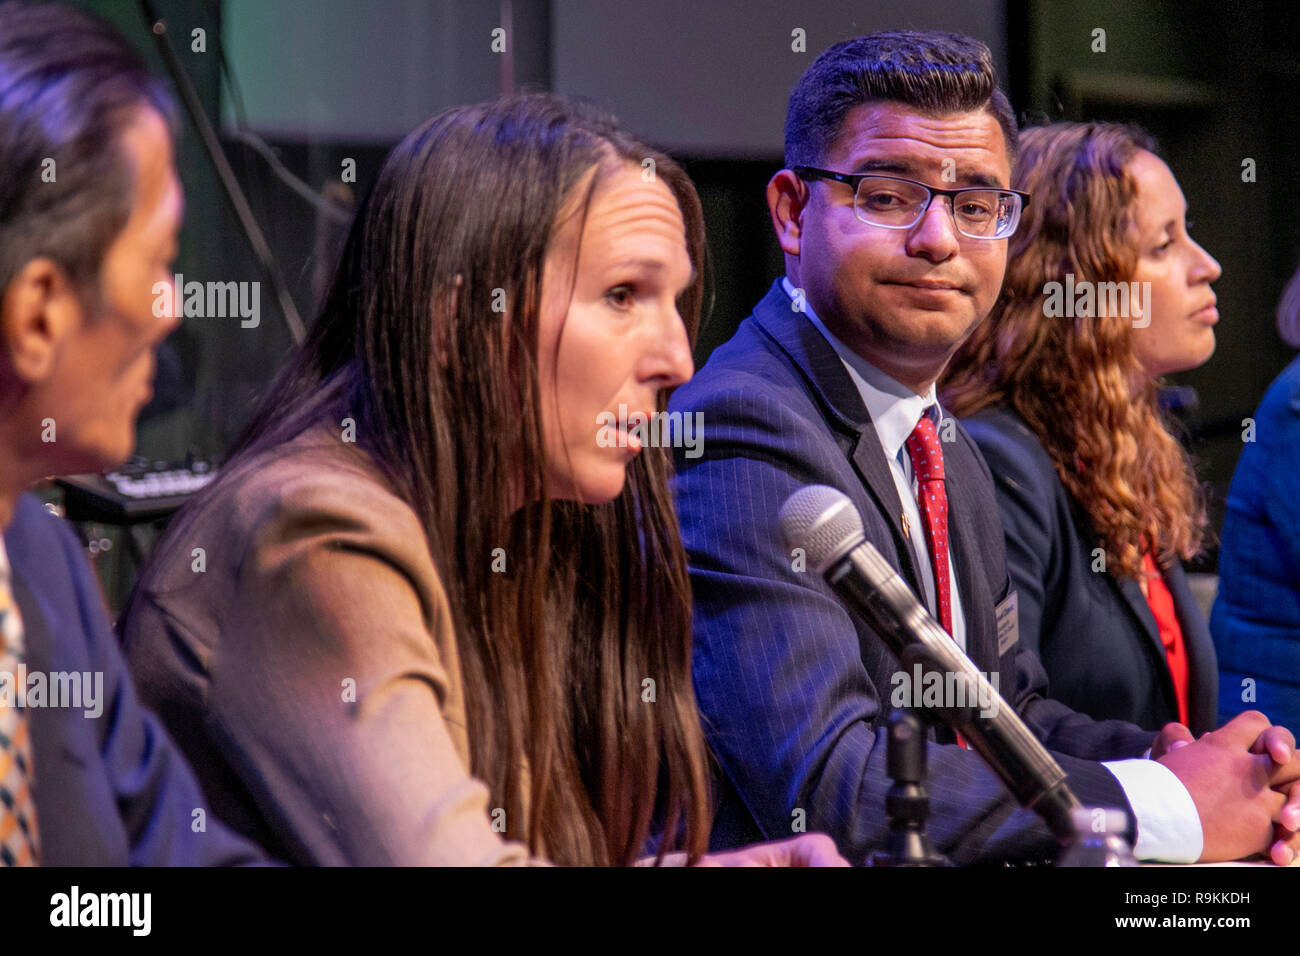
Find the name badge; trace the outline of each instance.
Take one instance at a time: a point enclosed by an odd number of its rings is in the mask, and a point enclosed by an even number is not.
[[[998,604],[995,611],[999,658],[1019,641],[1018,610],[1018,592],[1012,590],[1004,601]]]

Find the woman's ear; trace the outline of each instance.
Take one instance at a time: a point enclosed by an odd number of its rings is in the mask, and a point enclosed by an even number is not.
[[[772,223],[782,250],[787,254],[794,256],[800,255],[803,211],[811,194],[806,183],[791,170],[783,168],[773,176],[766,189],[766,196]]]
[[[71,333],[81,326],[83,307],[72,282],[63,269],[50,258],[38,257],[23,265],[0,296],[0,348],[8,358],[12,375],[21,383],[34,386],[48,379],[53,373],[60,348]]]

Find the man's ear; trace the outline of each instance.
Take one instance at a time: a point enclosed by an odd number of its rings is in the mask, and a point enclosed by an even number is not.
[[[8,358],[14,377],[25,384],[39,384],[53,373],[59,350],[66,339],[81,324],[82,314],[80,300],[68,275],[57,263],[47,257],[37,257],[24,264],[6,288],[0,300],[0,344]]]
[[[773,176],[766,188],[766,196],[772,223],[782,250],[787,254],[797,256],[801,253],[802,218],[811,194],[807,184],[789,169],[782,169]]]

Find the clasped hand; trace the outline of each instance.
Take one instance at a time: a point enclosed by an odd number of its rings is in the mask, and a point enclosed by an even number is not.
[[[1285,727],[1272,725],[1266,716],[1256,710],[1240,714],[1224,726],[1195,739],[1188,728],[1178,723],[1167,724],[1155,739],[1150,756],[1172,770],[1188,790],[1198,810],[1204,837],[1201,862],[1233,860],[1264,852],[1278,865],[1289,865],[1300,852],[1300,761],[1293,734]]]

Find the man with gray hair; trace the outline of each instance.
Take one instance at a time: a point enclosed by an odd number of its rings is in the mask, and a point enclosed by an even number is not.
[[[176,325],[174,317],[154,315],[152,286],[169,280],[182,212],[182,193],[173,164],[170,99],[150,78],[137,54],[106,23],[62,6],[4,2],[0,7],[0,267],[0,610],[0,865],[178,865],[254,863],[264,859],[256,848],[212,819],[191,770],[156,718],[140,706],[91,569],[71,530],[25,490],[45,475],[97,471],[121,462],[133,448],[136,416],[151,394],[155,347]],[[98,691],[95,708],[56,706],[33,691],[38,675],[88,675]]]

